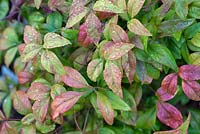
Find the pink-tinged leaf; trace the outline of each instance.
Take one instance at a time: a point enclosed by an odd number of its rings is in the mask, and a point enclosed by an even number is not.
[[[88,83],[87,82],[81,74],[76,70],[70,67],[65,66],[66,75],[61,76],[61,80],[67,85],[71,87],[78,88],[85,88],[89,87]]]
[[[160,100],[165,101],[172,100],[170,99],[174,98],[175,94],[174,95],[170,94],[165,90],[161,87],[156,91],[156,94]]]
[[[73,0],[73,2],[70,9],[69,18],[67,22],[66,27],[69,28],[73,26],[80,21],[81,21],[82,18],[85,17],[88,12],[88,10],[85,6],[85,5],[87,1],[85,0]]]
[[[28,89],[27,94],[29,98],[33,100],[37,100],[40,101],[42,99],[47,98],[45,97],[49,96],[49,92],[50,88],[47,86],[43,84],[38,82],[33,82],[35,83],[32,83],[30,88]]]
[[[86,24],[84,23],[80,26],[78,36],[78,44],[81,46],[87,47],[93,43],[91,39],[89,37],[86,30]]]
[[[182,79],[187,81],[187,80],[191,81],[195,80],[199,80],[200,78],[200,66],[192,65],[184,65],[180,67],[179,70],[179,74],[178,72],[179,75]]]
[[[131,51],[129,52],[128,53],[128,54],[123,56],[122,59],[122,66],[125,73],[128,79],[130,84],[133,82],[134,74],[135,76],[136,66],[136,59],[133,53]]]
[[[182,125],[183,123],[183,119],[182,115],[179,110],[170,104],[168,103],[161,102],[157,102],[157,116],[160,121],[166,125],[170,127],[175,129],[176,128]]]
[[[111,105],[111,104],[106,96],[101,93],[97,92],[97,104],[100,111],[105,121],[110,125],[112,125],[114,120],[114,111]]]
[[[108,18],[109,18],[115,15],[115,13],[106,12],[102,12],[100,11],[96,13],[98,14],[97,15],[100,20],[102,20]]]
[[[33,77],[33,74],[29,72],[26,71],[22,71],[17,74],[18,80],[20,84],[24,84],[31,81]]]
[[[27,96],[22,90],[19,90],[14,94],[13,99],[13,106],[15,110],[19,113],[23,115],[25,115],[31,112],[32,111],[31,108],[31,104]]]
[[[42,41],[40,35],[40,33],[36,31],[34,27],[27,25],[26,25],[24,29],[24,37],[23,38],[25,43],[28,44],[33,43],[40,44]]]
[[[19,54],[22,55],[24,49],[26,45],[27,44],[22,43],[24,44],[20,44],[18,47]]]
[[[32,108],[34,117],[35,117],[35,119],[41,122],[43,122],[45,119],[48,111],[49,103],[49,97],[45,97],[47,98],[44,98],[40,100],[35,101]]]
[[[152,134],[181,134],[179,130],[171,130],[167,131],[161,131],[155,132]]]
[[[184,81],[183,79],[182,83],[182,87],[184,92],[187,96],[189,98],[195,101],[200,101],[200,84],[196,81]]]
[[[51,104],[51,114],[53,119],[54,119],[60,115],[61,114],[62,114],[72,108],[82,95],[84,93],[72,91],[67,91],[69,92],[63,93],[55,98]]]
[[[110,41],[108,42],[107,42],[104,44],[103,45],[101,48],[101,53],[104,58],[110,60],[115,60],[120,58],[124,55],[128,53],[134,46],[134,44],[128,43],[118,42],[120,43],[115,43],[111,41]]]
[[[127,26],[130,31],[138,35],[143,36],[152,36],[152,34],[147,30],[149,29],[146,29],[140,21],[136,19],[133,19],[129,21]]]
[[[70,3],[64,0],[49,0],[48,2],[48,6],[51,10],[49,10],[47,7],[46,12],[51,12],[52,9],[53,11],[57,11],[57,10],[62,12],[63,14],[67,12],[68,13],[70,9],[71,4],[68,4]]]
[[[145,1],[146,0],[129,0],[127,6],[129,15],[133,18],[134,16],[138,14],[138,13],[142,7]]]
[[[90,13],[87,17],[86,22],[85,20],[86,27],[87,37],[88,35],[90,39],[93,43],[97,44],[100,40],[102,31],[102,25],[100,21],[97,16],[93,13]]]
[[[177,87],[177,81],[178,77],[176,73],[172,73],[168,75],[163,79],[161,86],[164,91],[168,94],[172,95],[172,96],[176,93]]]
[[[112,89],[113,92],[117,95],[122,98],[123,97],[121,84],[122,78],[122,73],[119,67],[115,64],[110,61],[107,61],[105,67],[103,74],[104,75],[104,79],[106,82],[109,88]]]
[[[110,24],[109,31],[110,35],[112,39],[115,43],[122,42],[128,42],[129,41],[127,33],[119,26],[116,24],[112,24],[114,23]]]
[[[0,134],[17,134],[18,132],[15,126],[11,126],[13,125],[7,121],[6,122],[2,122],[0,125]]]

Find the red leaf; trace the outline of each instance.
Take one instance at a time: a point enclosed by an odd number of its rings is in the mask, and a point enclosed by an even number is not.
[[[106,82],[109,88],[112,89],[113,92],[117,95],[122,98],[123,97],[121,84],[122,78],[122,74],[120,68],[118,66],[111,62],[107,62],[105,66],[104,73],[103,71],[104,79]]]
[[[157,116],[160,121],[166,125],[172,127],[170,128],[174,128],[174,129],[182,125],[183,123],[183,118],[181,113],[180,112],[180,111],[170,104],[169,103],[157,102]]]
[[[100,20],[107,19],[105,18],[109,18],[115,15],[115,13],[105,12],[97,11],[97,15]]]
[[[84,23],[80,26],[78,36],[78,41],[79,45],[86,47],[87,47],[92,44],[92,41],[89,37],[86,31],[86,24]]]
[[[187,81],[187,80],[191,81],[195,80],[199,80],[200,78],[200,66],[192,65],[184,65],[180,67],[179,70],[179,75],[182,79]]]
[[[20,44],[18,47],[18,49],[20,56],[22,54],[24,49],[26,45],[27,44],[22,43],[24,44]]]
[[[177,81],[178,77],[176,73],[174,73],[167,75],[163,80],[161,86],[165,93],[166,92],[167,94],[174,95],[175,95],[177,88]]]
[[[162,89],[164,88],[160,87],[156,92],[156,94],[160,100],[165,101],[172,100],[170,99],[174,98],[174,95],[172,95],[167,92],[165,92],[167,91]]]
[[[126,75],[128,79],[130,84],[133,82],[134,74],[135,76],[136,66],[136,59],[132,52],[131,51],[127,53],[129,54],[127,56],[126,54],[123,58],[122,56],[122,65]]]
[[[49,87],[43,84],[38,82],[33,82],[35,83],[32,83],[30,88],[28,89],[27,94],[30,99],[35,100],[40,100],[46,98],[48,95],[49,97]]]
[[[51,106],[51,114],[53,119],[54,119],[60,115],[61,114],[62,114],[72,108],[74,105],[79,99],[82,95],[83,93],[73,91],[69,91],[65,93],[63,93],[55,98],[52,103]]]
[[[109,28],[109,32],[112,39],[115,43],[120,42],[128,42],[129,41],[127,33],[119,26],[117,24],[111,23]]]
[[[29,72],[23,71],[22,71],[17,74],[18,80],[20,84],[24,84],[31,81],[33,77],[33,74]]]
[[[37,32],[34,27],[27,25],[26,25],[24,29],[24,37],[23,38],[25,43],[28,44],[33,43],[40,44],[41,42],[41,40],[40,33]]]
[[[189,98],[195,101],[200,101],[200,84],[196,81],[184,81],[183,79],[182,83],[182,87],[184,92],[187,96]]]
[[[71,87],[78,88],[84,88],[89,87],[89,86],[87,82],[81,74],[76,70],[70,67],[65,66],[66,75],[62,76],[61,75],[61,80],[67,85]]]

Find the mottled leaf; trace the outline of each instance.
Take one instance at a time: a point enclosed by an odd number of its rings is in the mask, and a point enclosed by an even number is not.
[[[63,93],[67,91],[66,90],[62,85],[58,84],[54,84],[51,88],[51,92],[50,92],[52,99],[55,99],[56,96],[58,96]]]
[[[183,80],[182,83],[182,87],[184,92],[187,96],[189,98],[195,101],[200,101],[200,84],[196,81],[187,81]]]
[[[18,90],[14,95],[13,100],[13,106],[15,110],[19,113],[23,115],[25,115],[31,112],[32,111],[31,108],[31,104],[27,96],[22,90]]]
[[[127,6],[129,15],[133,18],[134,16],[138,14],[138,13],[142,7],[145,1],[146,0],[129,0]]]
[[[128,29],[132,32],[138,35],[145,36],[152,36],[152,34],[147,30],[149,29],[146,29],[140,21],[136,19],[133,19],[129,21],[127,25]]]
[[[113,13],[124,13],[124,11],[109,0],[100,0],[96,1],[96,2],[93,7],[93,10],[98,11],[106,12]]]
[[[60,115],[61,114],[62,114],[72,108],[74,105],[79,99],[82,95],[84,93],[72,91],[67,91],[69,92],[63,93],[55,98],[51,104],[51,114],[53,119],[54,119]]]
[[[86,2],[86,0],[73,0],[73,2],[71,6],[69,14],[69,18],[67,22],[66,27],[69,28],[73,26],[80,21],[81,21],[82,18],[85,17],[88,12],[88,10],[85,6]]]
[[[35,125],[37,129],[38,130],[42,133],[47,134],[47,133],[52,131],[55,130],[56,126],[55,124],[48,120],[47,120],[43,122],[36,121]]]
[[[41,64],[44,68],[46,70],[51,73],[55,74],[64,75],[65,73],[65,72],[64,68],[62,64],[58,58],[53,52],[45,50],[45,52],[44,50],[41,56]]]
[[[81,74],[76,70],[70,67],[65,66],[66,75],[61,76],[61,80],[67,85],[71,87],[78,88],[85,88],[89,87],[88,83],[87,82]]]
[[[156,94],[160,100],[165,101],[171,100],[173,97],[174,99],[175,93],[176,95],[176,91],[174,94],[171,94],[165,90],[161,87],[156,91]]]
[[[101,93],[97,92],[96,91],[97,95],[97,104],[100,111],[105,121],[110,125],[112,125],[114,120],[114,111],[107,97]]]
[[[12,103],[11,96],[12,95],[8,95],[4,100],[2,106],[3,111],[6,117],[9,118],[11,114]]]
[[[28,44],[35,43],[36,44],[40,44],[42,41],[40,35],[41,34],[37,31],[36,31],[34,27],[27,25],[26,25],[24,29],[24,37],[23,38],[25,43]]]
[[[17,74],[18,80],[20,84],[24,84],[31,81],[33,77],[33,74],[29,72],[26,71],[22,71]]]
[[[192,38],[191,42],[194,46],[199,47],[200,47],[200,33],[198,33]]]
[[[115,43],[110,41],[105,43],[104,43],[102,47],[101,48],[101,53],[105,59],[111,60],[115,60],[118,59],[129,52],[134,46],[134,44],[128,43],[122,43],[124,42]]]
[[[81,46],[87,47],[93,43],[90,37],[89,37],[86,28],[87,30],[86,23],[84,23],[79,27],[78,40],[78,44]]]
[[[182,115],[179,110],[170,104],[168,103],[161,102],[157,102],[157,116],[160,121],[166,125],[170,127],[175,129],[176,128],[177,128],[183,124],[183,119]]]
[[[36,134],[36,129],[34,125],[30,125],[28,126],[23,126],[20,130],[20,134]]]
[[[109,27],[109,30],[110,36],[115,43],[122,42],[128,42],[129,41],[127,33],[118,25],[113,23],[111,23]]]
[[[104,79],[106,82],[109,88],[112,89],[113,92],[117,95],[122,98],[123,97],[121,84],[122,78],[122,73],[119,67],[115,64],[110,61],[107,61],[105,67],[103,74],[104,75]]]
[[[102,72],[103,70],[103,60],[101,59],[96,59],[92,60],[88,65],[87,68],[87,74],[90,79],[95,82],[96,82],[96,80]]]
[[[180,77],[184,80],[188,81],[199,80],[200,78],[200,66],[192,65],[184,65],[179,68],[179,73],[178,73]]]
[[[9,67],[15,57],[16,54],[18,49],[16,48],[18,47],[12,47],[14,48],[10,48],[7,52],[6,50],[6,53],[4,57],[6,66]]]
[[[65,46],[71,44],[71,42],[70,41],[63,37],[58,34],[54,33],[47,33],[44,37],[44,43],[43,47],[48,49],[53,48]]]
[[[25,125],[30,125],[35,119],[33,114],[31,113],[30,113],[26,115],[21,119],[22,124]]]
[[[40,45],[36,45],[38,44],[30,43],[32,44],[27,44],[24,49],[22,53],[21,58],[22,62],[27,62],[31,60],[39,53],[42,48],[42,46]]]
[[[175,0],[175,9],[176,13],[181,19],[185,19],[188,13],[188,4],[186,0]]]

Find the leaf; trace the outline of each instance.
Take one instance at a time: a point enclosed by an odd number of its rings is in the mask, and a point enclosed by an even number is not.
[[[38,9],[39,9],[42,2],[42,0],[34,0],[35,7]]]
[[[14,48],[10,48],[7,52],[6,50],[5,58],[4,56],[6,66],[9,67],[15,57],[16,54],[18,49],[16,48],[18,47],[12,47]]]
[[[51,88],[51,91],[50,95],[51,93],[51,98],[54,99],[55,99],[56,96],[58,96],[63,93],[67,91],[66,90],[63,86],[58,84],[54,84]]]
[[[181,19],[185,19],[187,17],[188,11],[188,4],[186,0],[180,0],[182,1],[178,0],[175,0],[175,9],[176,13]]]
[[[114,120],[114,111],[107,97],[104,95],[98,92],[96,92],[97,96],[97,104],[100,111],[103,117],[107,124],[108,123],[110,125],[112,125]]]
[[[175,94],[177,90],[177,81],[178,77],[176,73],[172,73],[168,75],[162,80],[161,88],[162,86],[162,90],[163,90],[167,93],[172,95],[176,95]]]
[[[54,119],[60,115],[61,114],[62,114],[72,108],[74,105],[79,99],[83,94],[84,93],[72,91],[68,91],[65,93],[63,93],[55,98],[51,104],[51,115],[53,119]]]
[[[36,30],[34,27],[27,25],[24,27],[24,34],[23,39],[26,44],[40,44],[42,41],[40,35],[41,34],[37,31]]]
[[[122,73],[119,67],[110,61],[107,61],[105,67],[103,74],[104,75],[104,79],[106,82],[109,88],[117,95],[121,98],[123,97],[121,84],[122,78]]]
[[[87,1],[85,0],[73,0],[73,2],[71,6],[69,14],[69,18],[66,25],[66,28],[69,28],[73,26],[80,21],[81,21],[82,18],[85,17],[88,12],[88,8],[85,7],[85,5]]]
[[[175,107],[168,103],[161,102],[157,102],[156,106],[157,108],[157,116],[160,121],[166,125],[170,127],[175,129],[176,128],[177,128],[183,124],[183,119],[182,115],[179,110],[175,108]]]
[[[195,53],[191,53],[189,56],[189,62],[194,65],[198,65],[199,67],[200,63],[200,52],[194,52]]]
[[[117,24],[111,23],[109,27],[110,38],[111,37],[113,41],[114,42],[116,43],[121,42],[128,42],[129,41],[127,33],[119,26]]]
[[[169,50],[167,50],[169,49],[163,46],[158,44],[153,44],[155,45],[150,45],[148,48],[148,53],[151,58],[157,62],[166,66],[172,69],[177,72],[178,70],[178,66],[177,68],[176,62],[173,56]]]
[[[52,13],[48,15],[46,20],[47,24],[51,26],[56,29],[58,29],[62,27],[62,24],[63,20],[62,15],[58,12],[52,12]]]
[[[132,32],[138,35],[143,36],[152,36],[152,34],[147,30],[149,29],[146,29],[140,21],[136,19],[133,19],[129,21],[127,25],[128,29]]]
[[[103,60],[101,59],[96,59],[92,60],[88,65],[87,68],[87,74],[90,79],[95,82],[96,82],[96,80],[102,72],[103,70]]]
[[[145,1],[146,0],[129,0],[127,4],[128,8],[128,13],[130,14],[131,18],[132,18],[138,14],[143,5]]]
[[[195,101],[200,101],[200,84],[198,82],[194,81],[187,81],[183,80],[182,82],[182,86],[183,90],[187,97]]]
[[[31,60],[39,53],[42,48],[42,46],[40,45],[36,45],[38,44],[30,43],[32,44],[27,44],[24,49],[22,53],[21,58],[22,62],[27,62]]]
[[[18,80],[20,84],[24,84],[31,81],[33,77],[33,74],[29,72],[23,71],[22,71],[17,74]]]
[[[71,44],[71,42],[65,38],[59,35],[60,34],[52,33],[47,33],[46,35],[45,33],[44,39],[44,43],[43,48],[47,48],[48,49],[60,47],[65,46]]]
[[[122,59],[122,66],[125,73],[128,79],[130,84],[133,82],[134,77],[136,69],[136,58],[132,52],[131,51],[127,53],[129,54],[123,56]]]
[[[93,7],[93,10],[98,11],[104,12],[115,13],[124,13],[124,11],[120,8],[115,5],[109,0],[100,0],[96,1],[96,2]]]
[[[28,97],[33,100],[38,100],[39,101],[47,97],[48,95],[49,97],[49,87],[43,84],[38,82],[33,82],[35,83],[32,83],[30,88],[28,89],[27,94]]]
[[[104,93],[107,97],[109,101],[110,102],[113,109],[125,111],[130,111],[131,109],[129,105],[123,100],[118,96],[116,95],[112,92],[108,90],[107,89]]]
[[[165,90],[161,87],[156,91],[156,97],[157,95],[159,99],[163,101],[167,101],[172,99],[172,97],[173,99],[176,94],[176,91],[174,94],[170,94],[169,92]]]
[[[100,21],[97,16],[93,13],[90,13],[87,17],[87,18],[85,22],[86,29],[87,35],[93,43],[97,44],[100,40],[102,31],[102,25]]]
[[[44,98],[40,100],[35,101],[32,108],[33,112],[34,118],[40,122],[43,122],[45,119],[48,111],[49,103],[49,99],[50,101],[49,97],[45,97],[47,98]]]
[[[21,119],[22,124],[25,125],[30,125],[35,119],[32,113],[30,113],[26,115]]]
[[[101,48],[101,53],[104,57],[106,59],[110,60],[114,60],[118,59],[129,52],[134,46],[134,44],[128,43],[122,43],[124,42],[115,43],[110,41],[108,42],[107,42],[104,44],[103,45]]]
[[[84,23],[79,27],[78,40],[78,44],[81,46],[87,47],[93,43],[89,36],[88,35],[87,30],[86,32],[87,26],[86,28],[86,23]]]
[[[85,88],[89,87],[88,83],[87,82],[81,74],[76,70],[70,67],[65,66],[66,75],[61,76],[61,80],[67,85],[71,87],[78,88]]]
[[[200,14],[199,11],[200,13],[200,8],[196,6],[192,6],[189,8],[189,13],[187,14],[191,17],[198,19],[200,19],[200,16],[199,18]]]
[[[64,75],[65,73],[65,72],[64,68],[62,64],[58,58],[53,52],[49,51],[46,50],[45,52],[44,50],[41,56],[41,64],[44,68],[46,70],[51,73],[55,74]]]
[[[200,66],[192,65],[184,65],[180,67],[179,68],[179,72],[178,73],[180,77],[184,80],[188,81],[199,80],[200,78]]]
[[[11,27],[7,27],[3,32],[3,38],[7,40],[11,43],[15,45],[16,45],[17,42],[18,44],[19,39],[15,29]]]
[[[38,130],[43,133],[45,134],[54,130],[55,130],[56,126],[55,124],[48,120],[46,120],[46,121],[42,123],[38,121],[36,121],[35,125],[37,129]]]
[[[30,101],[27,96],[23,91],[19,90],[17,91],[16,92],[13,98],[13,106],[15,110],[19,113],[23,115],[25,115],[31,112],[32,111],[31,109],[31,105]]]
[[[0,20],[1,20],[5,17],[9,10],[9,1],[7,0],[1,0],[0,5]]]
[[[200,40],[200,33],[198,33],[192,38],[191,42],[194,46],[199,47],[200,47],[200,42],[199,44]]]
[[[181,134],[179,130],[171,130],[167,131],[161,131],[155,132],[152,134]]]
[[[115,134],[115,132],[111,129],[106,127],[103,127],[99,128],[99,129],[98,133],[101,134]]]
[[[11,114],[12,103],[11,96],[12,95],[8,95],[4,100],[2,106],[2,108],[6,117],[9,118]]]
[[[31,125],[27,126],[22,126],[24,127],[20,129],[20,134],[36,134],[36,129],[34,125]]]

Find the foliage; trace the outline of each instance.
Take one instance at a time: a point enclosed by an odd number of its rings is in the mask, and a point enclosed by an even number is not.
[[[0,83],[0,134],[34,134],[47,133],[52,134],[56,133],[65,134],[92,134],[96,133],[103,134],[176,134],[199,133],[200,129],[199,124],[200,114],[198,101],[200,101],[200,21],[200,0],[29,0],[0,0],[0,63],[2,69]]]

